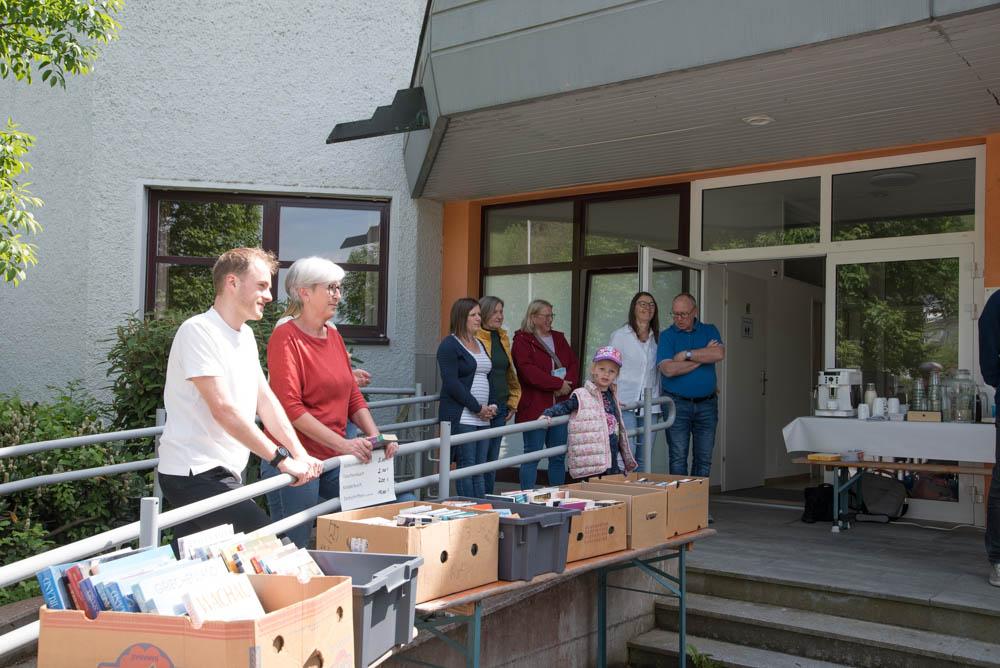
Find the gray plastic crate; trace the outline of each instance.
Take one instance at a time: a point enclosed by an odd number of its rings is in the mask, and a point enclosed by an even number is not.
[[[500,517],[498,564],[498,579],[507,581],[530,580],[540,574],[552,572],[561,573],[565,570],[571,517],[581,512],[575,509],[563,509],[537,505],[506,502],[494,499],[479,499],[463,497],[449,497],[453,501],[472,501],[491,504],[495,508],[508,508],[520,518]]]
[[[366,667],[394,647],[411,642],[413,635],[417,578],[418,570],[424,559],[419,556],[310,550],[312,556],[325,575],[351,576],[352,580],[354,622],[355,666]]]

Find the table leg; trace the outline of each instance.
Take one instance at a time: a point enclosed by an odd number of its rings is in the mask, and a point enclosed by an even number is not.
[[[607,570],[602,568],[597,571],[597,640],[598,668],[606,668],[607,664],[607,640],[606,636],[607,630]]]
[[[840,531],[840,488],[842,467],[834,467],[835,476],[833,498],[833,525],[831,531],[835,533]]]
[[[679,590],[678,601],[678,640],[679,644],[678,657],[678,664],[679,668],[686,668],[686,554],[688,545],[684,545],[679,548],[678,553],[678,586]]]
[[[468,651],[466,664],[468,668],[479,668],[480,664],[481,624],[481,614],[482,602],[476,602],[474,606],[474,610],[467,626],[467,643]]]

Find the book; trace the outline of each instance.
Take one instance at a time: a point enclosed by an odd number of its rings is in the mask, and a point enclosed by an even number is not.
[[[65,571],[67,586],[76,609],[83,610],[90,619],[95,618],[100,609],[96,593],[92,598],[88,599],[81,584],[85,578],[89,578],[98,564],[104,561],[112,561],[126,556],[135,552],[129,546],[111,553],[78,561]]]
[[[51,610],[70,609],[75,607],[67,586],[66,571],[78,562],[72,562],[64,564],[47,567],[39,571],[36,575],[46,606]]]
[[[207,545],[218,542],[226,538],[234,535],[233,524],[224,524],[215,527],[181,537],[177,542],[179,555],[181,559],[188,559],[193,558],[195,549]]]
[[[269,573],[284,575],[294,575],[300,578],[305,579],[315,576],[320,576],[324,574],[306,549],[302,548],[277,558],[263,557]]]
[[[168,545],[158,547],[142,549],[135,551],[116,560],[100,562],[92,567],[92,575],[82,580],[80,584],[88,603],[96,603],[98,610],[108,610],[112,609],[109,595],[105,587],[105,583],[117,577],[121,577],[131,572],[152,566],[157,563],[176,560],[172,548]]]
[[[220,621],[253,620],[261,618],[266,614],[247,575],[230,573],[216,577],[202,579],[197,588],[190,589],[183,594],[182,598],[187,612],[195,628],[199,628],[207,621]]]
[[[219,557],[202,561],[181,560],[149,577],[143,578],[132,584],[133,599],[143,612],[165,615],[177,616],[187,614],[183,599],[183,594],[192,587],[200,587],[203,579],[226,576],[230,574],[224,562]]]

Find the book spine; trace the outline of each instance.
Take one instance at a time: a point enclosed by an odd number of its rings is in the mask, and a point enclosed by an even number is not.
[[[83,595],[80,583],[85,576],[83,571],[84,566],[78,564],[69,568],[66,573],[67,585],[74,608],[80,610],[86,610],[86,602]]]
[[[84,602],[83,608],[88,618],[95,619],[97,615],[102,609],[101,602],[95,587],[88,577],[78,583]]]
[[[61,577],[57,568],[47,567],[36,574],[45,603],[49,610],[67,609],[67,606],[60,591],[60,584]]]
[[[107,585],[103,583],[95,583],[94,588],[98,597],[101,610],[109,610],[113,609]]]

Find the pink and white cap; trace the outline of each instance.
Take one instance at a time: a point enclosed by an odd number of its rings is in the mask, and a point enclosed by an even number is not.
[[[616,348],[609,346],[605,346],[600,348],[596,351],[592,361],[594,363],[605,360],[611,361],[621,367],[623,363],[621,352]]]

